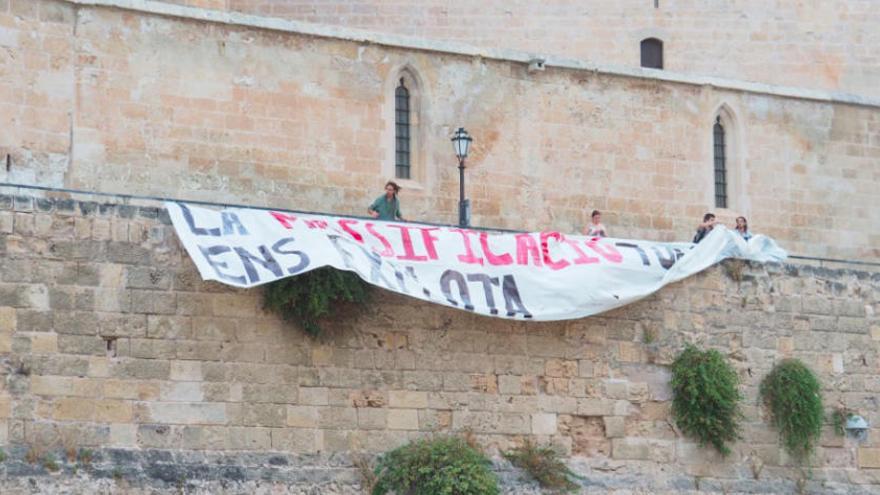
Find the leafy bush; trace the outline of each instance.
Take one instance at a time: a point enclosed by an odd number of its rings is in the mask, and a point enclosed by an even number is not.
[[[787,451],[797,460],[804,460],[811,454],[820,435],[823,421],[823,411],[820,382],[809,368],[797,359],[786,359],[777,364],[762,381],[760,388],[760,394],[771,415],[771,423],[780,431],[780,436]]]
[[[495,495],[499,493],[496,477],[492,471],[490,461],[480,452],[467,444],[463,439],[452,437],[441,437],[436,439],[415,441],[391,451],[381,456],[375,469],[377,480],[373,490],[373,495],[383,495],[393,491],[398,495]]]
[[[282,279],[267,285],[264,291],[264,308],[278,312],[285,319],[299,323],[310,335],[317,336],[321,330],[319,322],[321,318],[329,313],[331,309],[341,302],[365,303],[368,299],[368,285],[354,273],[335,269],[330,267],[324,267],[293,277]]]
[[[739,404],[742,398],[738,390],[739,378],[732,367],[717,350],[709,350],[705,351],[689,345],[677,357],[672,365],[672,386],[674,394],[672,406],[672,414],[676,423],[683,433],[699,440],[701,447],[710,444],[724,456],[731,452],[728,444],[737,440],[742,416]]]
[[[524,446],[517,448],[510,452],[503,454],[512,464],[525,471],[544,488],[552,490],[558,493],[575,491],[579,485],[573,480],[579,477],[568,468],[561,458],[560,454],[553,447],[540,447],[530,442],[526,442]]]

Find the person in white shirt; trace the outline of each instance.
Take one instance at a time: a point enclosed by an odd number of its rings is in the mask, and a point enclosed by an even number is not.
[[[601,212],[597,210],[593,210],[591,216],[591,223],[585,228],[584,235],[592,237],[607,237],[607,232],[604,225],[601,222]]]
[[[743,239],[747,241],[752,238],[752,234],[749,232],[747,219],[743,216],[736,217],[736,231]]]

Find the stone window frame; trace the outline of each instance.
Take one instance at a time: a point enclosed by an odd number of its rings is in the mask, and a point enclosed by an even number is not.
[[[405,63],[390,71],[385,83],[383,116],[386,124],[383,140],[386,151],[382,166],[383,180],[389,179],[393,180],[406,189],[424,190],[427,177],[425,154],[425,121],[424,117],[427,99],[425,95],[425,86],[419,72],[409,63]],[[409,95],[409,166],[410,178],[397,178],[396,156],[397,152],[396,92],[402,78]]]
[[[716,106],[705,128],[707,158],[703,167],[706,187],[705,201],[710,207],[709,211],[716,210],[738,214],[742,214],[747,205],[747,199],[744,188],[745,180],[744,174],[745,152],[742,142],[743,130],[737,113],[728,102],[722,102]],[[716,122],[720,122],[724,130],[725,150],[726,194],[726,206],[722,207],[716,206],[715,163],[715,154],[714,150],[715,140],[714,132]]]

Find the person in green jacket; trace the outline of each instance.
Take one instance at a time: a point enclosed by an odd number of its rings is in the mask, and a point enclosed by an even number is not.
[[[395,220],[405,221],[400,210],[399,200],[397,195],[400,190],[400,186],[392,181],[388,181],[385,186],[385,194],[377,198],[368,208],[368,214],[372,217],[380,220],[397,221]]]

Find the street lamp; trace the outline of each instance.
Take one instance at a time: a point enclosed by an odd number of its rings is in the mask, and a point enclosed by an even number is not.
[[[459,220],[459,226],[464,227],[469,226],[469,200],[465,200],[464,183],[464,178],[465,162],[472,139],[464,128],[459,127],[451,139],[456,156],[459,161],[460,183]]]

